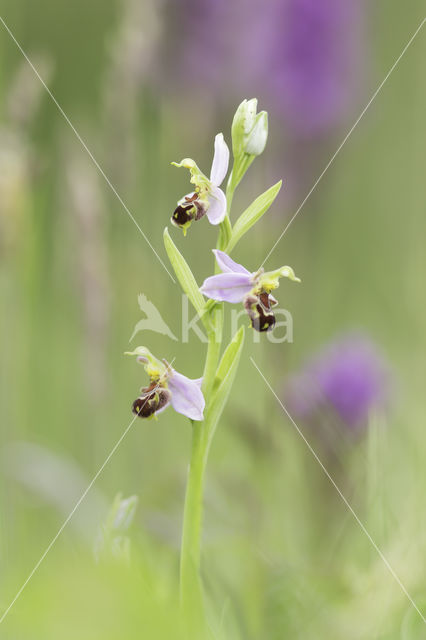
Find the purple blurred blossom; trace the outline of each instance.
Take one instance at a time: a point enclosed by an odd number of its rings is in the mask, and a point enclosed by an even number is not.
[[[243,94],[260,96],[263,103],[269,103],[275,115],[283,115],[290,134],[311,136],[323,133],[338,124],[347,109],[356,88],[357,69],[361,51],[360,47],[362,3],[354,0],[270,0],[262,4],[254,0],[185,0],[179,7],[179,47],[174,50],[174,71],[181,82],[203,91],[213,93],[219,90],[240,99]]]
[[[365,422],[371,409],[378,407],[384,407],[387,403],[391,375],[389,366],[379,349],[367,335],[353,333],[344,336],[326,347],[307,364],[303,371],[291,377],[286,388],[286,398],[291,414],[305,419],[309,419],[323,409],[332,409],[349,427],[356,427]]]
[[[283,111],[290,125],[299,133],[310,135],[317,133],[336,125],[349,106],[349,101],[354,89],[354,74],[357,56],[356,44],[359,23],[360,3],[353,0],[290,0],[284,3],[278,1],[277,8],[276,27],[268,48],[269,60],[266,66],[269,72],[270,88],[277,102],[282,105]]]
[[[172,13],[170,21],[170,26],[176,37],[176,43],[173,49],[173,75],[176,80],[176,70],[179,82],[196,87],[201,83],[218,86],[221,82],[228,55],[226,49],[230,34],[229,25],[229,16],[231,3],[226,0],[183,0],[177,6],[173,1],[169,2]]]

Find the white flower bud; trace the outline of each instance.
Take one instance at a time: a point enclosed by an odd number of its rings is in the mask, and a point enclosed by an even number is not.
[[[241,106],[245,105],[242,110],[243,124],[244,132],[246,135],[249,134],[255,124],[257,105],[258,99],[254,98],[247,101],[246,99]]]
[[[254,125],[247,137],[245,145],[245,152],[251,155],[259,156],[263,152],[266,145],[268,134],[268,116],[266,111],[262,111],[256,116]]]

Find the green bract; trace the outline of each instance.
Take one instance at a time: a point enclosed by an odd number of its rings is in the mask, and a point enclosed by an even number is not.
[[[163,236],[165,247],[171,264],[178,280],[184,292],[188,297],[200,317],[205,322],[209,321],[205,315],[205,302],[203,297],[199,290],[199,287],[191,270],[185,259],[179,251],[171,238],[166,226]]]
[[[212,401],[206,413],[206,421],[208,425],[207,442],[207,446],[209,447],[217,425],[230,393],[237,371],[244,342],[244,327],[242,326],[237,332],[225,351],[219,364],[216,375],[212,391]]]
[[[280,191],[282,184],[281,180],[257,198],[253,202],[240,216],[233,227],[230,239],[226,248],[226,252],[230,252],[249,229],[259,220],[272,204]]]

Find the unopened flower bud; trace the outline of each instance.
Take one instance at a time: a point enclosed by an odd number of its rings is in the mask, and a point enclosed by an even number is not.
[[[256,116],[255,123],[251,131],[248,135],[245,147],[245,152],[251,155],[259,156],[264,150],[266,145],[268,134],[268,115],[266,111],[262,111]]]
[[[268,132],[268,124],[267,113],[263,111],[256,115],[257,107],[257,99],[251,99],[245,100],[239,105],[234,117],[232,127],[232,136],[234,156],[238,156],[244,153],[254,156],[259,155],[263,152],[266,144]]]

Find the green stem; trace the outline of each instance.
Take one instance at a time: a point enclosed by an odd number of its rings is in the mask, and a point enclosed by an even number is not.
[[[209,425],[205,422],[193,422],[191,456],[188,474],[184,512],[182,541],[181,548],[180,581],[181,604],[188,637],[195,640],[200,640],[207,634],[207,626],[204,609],[202,585],[200,575],[200,566],[204,478],[207,461]],[[223,312],[223,305],[216,305],[211,312],[211,321],[212,329],[209,333],[209,339],[206,360],[203,377],[203,393],[206,400],[206,412],[208,406],[219,360],[222,338]]]
[[[204,479],[206,463],[205,446],[205,440],[203,436],[204,423],[198,422],[193,422],[192,433],[192,445],[185,500],[182,541],[181,548],[180,581],[181,604],[188,637],[195,640],[204,636],[206,627],[202,588],[200,574],[200,561],[202,522],[202,508]]]
[[[229,220],[229,215],[231,210],[233,198],[236,186],[234,184],[234,171],[235,167],[233,167],[232,171],[227,184],[226,190],[227,212],[227,217]]]
[[[180,586],[181,604],[188,637],[192,640],[200,640],[208,634],[204,608],[202,584],[200,574],[200,565],[202,526],[204,479],[210,442],[209,434],[211,430],[207,419],[202,423],[193,421],[191,455],[186,489],[181,550],[180,573]],[[206,416],[208,411],[221,350],[223,326],[223,304],[215,303],[210,312],[211,329],[208,334],[208,344],[206,360],[204,369],[202,389],[206,402]],[[229,215],[234,190],[233,186],[228,184],[227,195],[227,214],[221,226],[217,245],[217,249],[224,249],[228,243],[232,230]]]
[[[223,304],[216,304],[210,313],[212,329],[208,335],[208,346],[205,366],[203,376],[203,382],[202,389],[204,397],[208,400],[212,388],[219,359],[221,347],[222,339],[223,311]]]
[[[232,233],[232,226],[229,219],[228,214],[224,219],[220,226],[219,234],[219,238],[217,244],[217,249],[224,250],[229,243]]]

